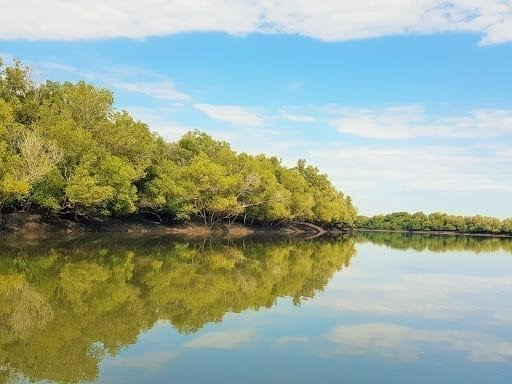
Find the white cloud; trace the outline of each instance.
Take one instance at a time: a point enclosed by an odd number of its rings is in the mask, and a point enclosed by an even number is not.
[[[338,187],[355,197],[355,202],[366,215],[386,210],[445,210],[456,213],[467,214],[484,213],[501,216],[501,210],[497,202],[503,199],[506,193],[512,192],[512,174],[508,171],[512,166],[512,153],[508,144],[512,135],[512,110],[488,109],[476,109],[472,112],[449,115],[430,115],[422,105],[395,106],[382,109],[346,108],[334,105],[322,108],[331,127],[345,134],[380,141],[372,144],[363,141],[359,144],[347,144],[342,138],[327,145],[312,146],[305,157],[329,175]],[[464,207],[463,199],[474,199],[473,208]],[[396,141],[405,139],[415,140],[401,144]],[[424,139],[436,139],[436,145]],[[458,193],[459,201],[455,201]]]
[[[511,42],[512,40],[512,18],[510,14],[500,22],[491,24],[486,32],[486,34],[482,40],[480,44],[497,44]],[[511,6],[509,1],[509,7]]]
[[[281,115],[284,119],[295,122],[304,123],[312,123],[317,121],[317,119],[313,116],[298,114],[290,113],[285,111],[281,111]]]
[[[173,83],[167,80],[152,82],[136,82],[122,81],[111,79],[107,80],[111,86],[117,89],[125,90],[131,92],[143,94],[157,99],[175,101],[186,101],[190,99],[189,96],[177,90]]]
[[[236,105],[223,105],[203,104],[199,103],[194,105],[194,107],[213,119],[229,123],[234,125],[253,126],[259,126],[263,123],[263,119],[259,114],[244,107]]]
[[[41,63],[41,67],[48,70],[48,69],[53,70],[71,73],[79,74],[80,70],[74,66],[68,64],[52,61],[48,61]]]
[[[477,109],[466,115],[429,117],[423,107],[419,105],[407,105],[390,107],[380,110],[345,108],[340,108],[338,117],[330,120],[329,125],[341,132],[366,138],[383,139],[406,139],[420,137],[485,138],[498,137],[507,134],[512,134],[512,111],[495,109]]]
[[[494,191],[512,192],[512,175],[509,171],[512,167],[512,156],[504,149],[507,145],[502,146],[498,145],[487,147],[476,144],[466,147],[424,145],[404,148],[390,145],[373,145],[351,146],[341,143],[334,143],[329,146],[311,149],[306,157],[331,177],[338,186],[349,189],[356,197],[360,191],[373,192],[375,197],[387,190],[392,191],[396,197],[407,191],[486,191],[490,193]],[[416,209],[422,209],[420,204]]]
[[[329,105],[319,109],[315,114],[322,113],[331,129],[341,131],[344,135],[337,140],[312,146],[304,157],[328,174],[338,188],[351,195],[363,214],[373,214],[391,210],[440,210],[462,214],[474,214],[478,212],[501,217],[508,214],[499,207],[506,202],[506,194],[512,192],[512,154],[509,143],[512,136],[512,110],[478,108],[466,113],[433,115],[421,105],[394,106],[382,109],[344,108],[337,105]],[[372,143],[362,140],[350,144],[348,135],[377,140]],[[463,201],[469,199],[474,202],[470,205]],[[397,140],[408,140],[401,143]]]
[[[466,331],[428,330],[417,329],[390,323],[372,323],[344,326],[339,326],[333,329],[325,338],[340,346],[335,352],[344,354],[357,355],[370,353],[375,353],[387,358],[405,361],[414,361],[420,356],[425,345],[439,345],[452,350],[464,352],[469,355],[470,360],[478,362],[500,362],[512,359],[512,342],[507,341],[490,334]]]
[[[140,68],[125,66],[109,66],[108,68],[102,67],[95,71],[87,70],[82,70],[74,66],[63,63],[51,61],[47,61],[35,66],[46,71],[51,71],[66,72],[83,79],[103,84],[116,90],[121,90],[144,95],[155,99],[178,102],[185,102],[190,101],[190,96],[178,90],[172,81],[165,76],[155,72]]]
[[[206,333],[184,344],[186,348],[200,349],[234,349],[252,342],[257,338],[253,331],[241,330],[235,330],[233,331],[225,331]]]
[[[120,109],[126,110],[136,119],[146,123],[153,132],[155,132],[167,140],[173,142],[177,140],[187,132],[198,130],[205,131],[199,127],[188,125],[179,122],[175,122],[166,118],[166,116],[173,114],[174,110],[171,108],[155,108],[133,107],[121,107]]]
[[[416,34],[430,34],[444,32],[466,32],[482,35],[482,44],[510,42],[512,38],[512,10],[510,0],[404,0],[382,1],[366,0],[354,1],[325,0],[320,2],[313,0],[198,0],[191,2],[175,0],[148,0],[143,2],[131,0],[114,0],[107,2],[96,0],[78,0],[71,2],[55,0],[19,0],[14,2],[3,0],[2,8],[5,12],[0,13],[0,39],[61,40],[94,39],[124,37],[139,39],[150,36],[159,36],[192,31],[221,31],[236,35],[254,32],[298,34],[326,41],[340,41],[393,35]]]

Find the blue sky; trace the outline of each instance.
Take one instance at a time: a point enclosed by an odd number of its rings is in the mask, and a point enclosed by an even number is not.
[[[399,210],[512,216],[510,198],[512,187],[512,8],[511,0],[409,0],[348,2],[329,0],[320,3],[306,0],[290,1],[198,0],[193,2],[152,0],[146,2],[110,1],[41,2],[25,0],[15,2],[0,0],[3,11],[0,15],[0,54],[7,62],[15,56],[33,67],[34,79],[84,80],[115,90],[116,106],[127,110],[172,141],[188,130],[199,129],[231,142],[235,150],[276,155],[289,165],[303,157],[327,173],[338,187],[352,196],[363,215]]]

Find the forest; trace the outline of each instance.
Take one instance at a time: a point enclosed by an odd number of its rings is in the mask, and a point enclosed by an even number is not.
[[[394,213],[383,215],[376,215],[372,217],[358,216],[355,223],[356,227],[362,229],[385,230],[414,231],[435,231],[466,233],[495,234],[512,234],[512,218],[501,220],[497,218],[479,215],[473,216],[468,216],[452,215],[444,213],[436,213],[426,214],[422,212],[417,212],[413,214],[405,212],[394,212]]]
[[[152,131],[146,124],[131,117],[128,112],[114,109],[114,97],[111,91],[80,81],[76,83],[48,81],[39,84],[31,80],[30,69],[18,61],[6,67],[0,60],[0,212],[29,211],[50,214],[65,210],[87,215],[119,216],[147,212],[174,222],[198,218],[208,225],[224,222],[242,221],[247,224],[260,223],[270,224],[301,221],[341,227],[353,226],[357,213],[350,197],[337,190],[325,175],[302,159],[293,167],[287,167],[276,157],[235,152],[227,142],[217,140],[199,131],[189,132],[176,142],[170,143]]]
[[[134,214],[150,215],[162,222],[183,222],[196,218],[208,225],[237,222],[248,224],[280,224],[298,221],[314,223],[327,227],[413,231],[446,231],[464,233],[512,234],[512,218],[501,220],[493,217],[399,212],[371,217],[359,216],[350,198],[335,188],[326,175],[302,159],[293,167],[286,167],[278,157],[236,152],[225,142],[198,131],[188,132],[176,142],[168,142],[152,131],[148,125],[133,118],[128,112],[114,109],[114,96],[111,91],[80,81],[76,83],[48,81],[37,83],[31,80],[31,69],[18,61],[9,66],[3,65],[0,58],[0,215],[20,211],[54,214],[65,212],[80,215],[121,217]]]

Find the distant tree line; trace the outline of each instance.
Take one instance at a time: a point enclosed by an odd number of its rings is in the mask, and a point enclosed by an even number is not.
[[[113,109],[113,93],[81,81],[77,83],[47,81],[39,85],[30,80],[30,69],[17,62],[10,66],[3,66],[0,59],[0,212],[19,210],[35,210],[49,212],[58,212],[64,209],[85,214],[104,215],[123,215],[139,212],[150,212],[157,218],[165,217],[180,221],[199,216],[208,224],[234,221],[276,223],[291,221],[307,221],[325,225],[352,226],[356,217],[356,211],[350,198],[335,188],[326,176],[301,159],[295,167],[285,167],[278,158],[234,152],[228,144],[197,131],[188,133],[175,143],[166,142],[142,122],[134,120],[127,112]]]
[[[431,252],[440,253],[458,251],[469,251],[473,253],[506,252],[512,254],[512,238],[508,237],[503,238],[492,236],[485,237],[479,236],[440,236],[433,234],[423,234],[404,232],[399,233],[387,231],[381,231],[377,232],[360,232],[355,234],[355,239],[356,243],[368,242],[372,244],[385,246],[393,249],[423,251],[427,250]]]
[[[396,212],[391,214],[381,215],[377,215],[372,217],[358,216],[355,223],[355,227],[363,229],[417,231],[445,231],[463,233],[504,234],[512,234],[512,218],[501,220],[497,218],[478,215],[474,216],[466,216],[452,215],[444,213],[438,213],[426,214],[422,212],[417,212],[412,214],[405,212]]]

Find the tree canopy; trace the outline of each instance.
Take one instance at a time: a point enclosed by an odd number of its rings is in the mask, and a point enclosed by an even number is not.
[[[47,81],[38,85],[30,79],[30,69],[17,61],[11,66],[3,66],[0,60],[0,210],[29,209],[57,211],[65,207],[84,213],[102,215],[123,215],[149,209],[181,221],[198,215],[208,224],[224,221],[265,222],[308,221],[328,225],[352,226],[357,213],[350,198],[336,189],[325,175],[301,159],[295,167],[285,167],[278,158],[235,152],[228,143],[217,140],[199,131],[190,132],[174,143],[166,142],[142,122],[134,120],[126,111],[118,111],[113,107],[114,99],[112,92],[81,81],[76,83]]]

